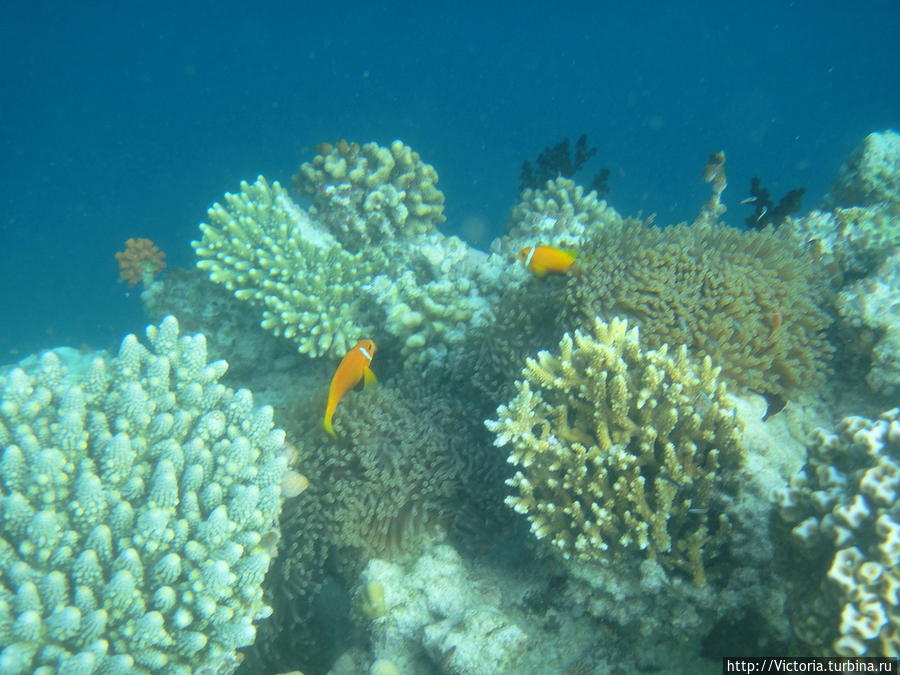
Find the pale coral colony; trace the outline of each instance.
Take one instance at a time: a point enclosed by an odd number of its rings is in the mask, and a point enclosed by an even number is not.
[[[200,273],[172,271],[154,281],[163,256],[144,239],[119,255],[127,281],[144,281],[148,345],[128,335],[115,355],[56,348],[0,370],[0,670],[4,673],[224,673],[228,672],[431,673],[609,672],[610,664],[637,670],[717,672],[720,647],[764,654],[900,655],[900,291],[900,136],[888,131],[869,135],[845,163],[823,206],[774,228],[752,231],[727,226],[724,153],[710,178],[713,194],[694,222],[665,227],[621,215],[594,193],[561,176],[523,192],[505,233],[485,252],[441,231],[445,206],[436,171],[405,143],[323,143],[293,178],[294,192],[261,176],[212,205],[193,245]],[[320,425],[327,380],[338,359],[363,337],[378,342],[378,387],[348,394],[334,418],[337,440],[324,435]],[[538,279],[510,257],[537,243],[580,251],[567,273]],[[325,592],[346,598],[342,619],[322,610],[316,598]],[[328,621],[356,626],[338,641]]]

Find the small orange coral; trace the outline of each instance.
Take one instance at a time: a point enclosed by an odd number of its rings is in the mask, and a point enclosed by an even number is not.
[[[166,256],[151,240],[144,238],[129,238],[125,243],[125,250],[116,253],[114,257],[118,260],[120,278],[125,281],[132,287],[141,281],[146,286],[152,281],[158,272],[165,268],[166,264],[164,260]]]

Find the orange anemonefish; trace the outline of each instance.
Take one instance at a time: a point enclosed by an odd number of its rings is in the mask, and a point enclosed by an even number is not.
[[[525,266],[537,276],[545,276],[548,272],[557,273],[565,273],[571,266],[577,256],[577,251],[570,249],[561,249],[551,246],[540,246],[524,247],[519,253],[517,257],[524,262]]]
[[[363,339],[358,342],[343,358],[331,380],[323,423],[324,428],[330,436],[337,438],[332,423],[332,419],[338,404],[345,394],[363,379],[365,387],[375,384],[377,380],[370,367],[376,348],[373,340]]]

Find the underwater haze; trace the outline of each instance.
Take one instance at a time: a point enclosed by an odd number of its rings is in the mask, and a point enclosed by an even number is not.
[[[729,156],[728,221],[737,224],[749,213],[738,206],[755,174],[776,195],[804,186],[804,208],[817,205],[846,154],[870,131],[900,126],[900,4],[887,0],[866,2],[496,3],[301,3],[163,2],[9,3],[0,26],[0,136],[4,150],[0,162],[0,314],[0,357],[7,361],[58,344],[104,346],[143,325],[138,294],[118,281],[114,254],[128,237],[149,237],[167,253],[169,265],[192,265],[191,241],[210,204],[259,174],[286,182],[320,141],[405,141],[438,170],[447,201],[445,233],[458,233],[482,248],[502,232],[518,193],[520,164],[561,139],[586,133],[598,152],[584,172],[610,167],[608,200],[621,214],[654,214],[661,225],[692,219],[707,193],[699,175],[709,152],[721,149]]]

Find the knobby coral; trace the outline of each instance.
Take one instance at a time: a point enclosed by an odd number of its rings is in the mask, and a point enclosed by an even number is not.
[[[564,334],[556,356],[544,351],[527,360],[514,400],[498,408],[498,419],[486,423],[496,434],[495,445],[512,447],[508,461],[520,468],[508,482],[519,494],[507,498],[508,505],[527,516],[536,538],[547,538],[566,557],[597,560],[638,552],[672,570],[688,573],[699,586],[705,582],[704,556],[709,557],[725,541],[728,525],[721,498],[730,487],[743,455],[733,409],[726,400],[725,388],[708,356],[695,368],[684,345],[670,353],[667,345],[655,350],[642,348],[637,327],[629,328],[627,321],[614,319],[608,324],[596,319],[591,333]]]
[[[748,232],[703,223],[662,228],[612,224],[594,231],[568,284],[566,302],[567,321],[588,329],[595,317],[625,316],[639,324],[645,345],[686,344],[697,354],[710,356],[728,378],[752,390],[779,394],[824,383],[832,348],[824,334],[832,319],[826,311],[829,290],[812,258],[789,237],[772,231]]]
[[[373,142],[361,144],[342,141],[334,145],[321,143],[318,154],[310,162],[302,164],[293,179],[299,192],[311,196],[313,204],[312,215],[323,220],[345,248],[354,253],[368,245],[397,237],[434,233],[437,225],[445,220],[443,213],[444,194],[435,187],[439,176],[432,166],[422,161],[419,154],[398,139],[385,148]]]
[[[238,649],[254,643],[255,621],[271,613],[262,598],[262,582],[273,556],[285,461],[282,455],[284,432],[273,428],[273,411],[270,407],[255,408],[249,390],[232,391],[218,382],[228,366],[224,361],[207,363],[204,336],[179,337],[177,321],[170,316],[146,331],[153,349],[146,349],[133,334],[123,341],[118,356],[68,370],[54,351],[0,376],[0,646],[0,671],[11,675],[33,672],[188,675],[206,667],[229,673],[239,660]]]
[[[115,257],[119,264],[119,270],[120,278],[131,286],[142,283],[147,287],[159,272],[165,268],[165,253],[160,250],[154,242],[145,238],[128,238],[125,243],[125,250],[116,253]]]
[[[796,633],[810,649],[823,653],[835,652],[843,656],[873,655],[900,656],[900,513],[897,499],[900,494],[900,409],[894,408],[874,420],[855,416],[843,419],[834,434],[818,429],[809,443],[809,464],[777,496],[782,516],[791,527],[793,541],[815,557],[830,561],[824,579],[814,585],[814,598],[803,598],[795,625]]]

